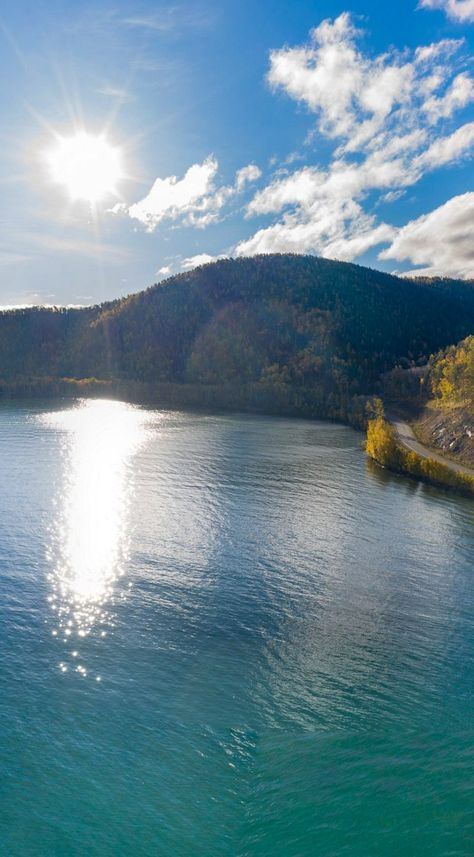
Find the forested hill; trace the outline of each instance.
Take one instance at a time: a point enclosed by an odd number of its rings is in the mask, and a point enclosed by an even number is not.
[[[299,255],[268,255],[250,258],[218,261],[172,278],[141,293],[98,307],[82,309],[30,309],[0,314],[0,379],[4,381],[20,378],[61,377],[113,379],[200,385],[262,385],[268,388],[317,390],[320,400],[329,395],[334,400],[374,390],[380,374],[398,364],[407,365],[464,338],[474,331],[474,284],[449,280],[402,279],[355,265]]]
[[[474,336],[470,336],[458,344],[450,347],[432,359],[429,366],[428,378],[430,391],[434,397],[434,403],[444,407],[462,408],[474,418]]]

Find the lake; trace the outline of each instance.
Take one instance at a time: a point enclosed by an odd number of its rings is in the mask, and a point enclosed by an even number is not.
[[[472,855],[474,832],[474,623],[473,502],[378,470],[365,459],[362,435],[335,424],[240,415],[209,415],[149,410],[107,401],[4,403],[0,409],[0,553],[1,781],[0,853],[9,857],[301,857],[356,857]]]

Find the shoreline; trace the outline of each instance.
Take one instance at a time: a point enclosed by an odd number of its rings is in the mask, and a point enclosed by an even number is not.
[[[24,379],[0,383],[0,401],[38,399],[64,400],[82,398],[105,398],[142,406],[202,413],[237,413],[340,423],[358,431],[367,431],[366,452],[371,459],[384,468],[470,497],[474,497],[474,469],[452,461],[421,443],[406,420],[392,412],[371,419],[365,408],[373,397],[365,396],[353,397],[343,404],[332,401],[328,407],[327,398],[315,391],[299,388],[276,388],[257,384],[239,385],[195,385],[164,382],[151,383],[122,380],[55,378]]]
[[[436,486],[474,498],[474,470],[443,457],[418,441],[410,425],[399,417],[384,415],[380,415],[368,423],[366,450],[369,457],[386,469],[401,473]]]
[[[438,451],[424,443],[417,436],[412,426],[406,421],[400,418],[391,416],[386,417],[394,427],[398,438],[401,444],[409,450],[416,452],[422,457],[432,459],[456,472],[470,477],[474,479],[474,469],[447,456],[443,455]]]
[[[154,383],[122,379],[94,379],[54,378],[19,379],[12,382],[0,381],[0,401],[15,399],[49,398],[53,399],[96,398],[120,399],[132,404],[181,410],[216,412],[234,412],[315,420],[323,420],[342,423],[360,431],[365,431],[367,426],[366,404],[371,398],[367,395],[346,397],[315,388],[264,384],[257,382],[243,384],[201,385],[158,381]]]

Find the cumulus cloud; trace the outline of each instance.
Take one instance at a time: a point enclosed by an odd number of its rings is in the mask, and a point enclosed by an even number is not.
[[[156,179],[150,191],[142,200],[129,206],[119,203],[109,210],[114,214],[125,214],[143,224],[152,233],[163,220],[180,221],[186,225],[198,228],[204,228],[217,221],[221,211],[234,196],[243,191],[248,184],[257,180],[261,175],[260,169],[255,164],[250,164],[238,170],[233,185],[216,186],[216,179],[218,171],[218,161],[211,155],[203,163],[192,165],[180,180],[175,176]]]
[[[439,9],[444,10],[449,17],[454,20],[460,22],[474,22],[474,0],[420,0],[420,7],[430,9]]]
[[[229,211],[242,210],[242,195],[246,193],[245,218],[260,218],[255,231],[232,250],[236,256],[270,252],[308,252],[349,261],[358,258],[372,248],[389,245],[381,259],[397,258],[408,239],[406,234],[380,217],[381,205],[388,206],[432,171],[451,166],[474,153],[474,125],[466,111],[474,102],[474,80],[463,51],[464,39],[444,39],[401,52],[392,48],[376,56],[361,49],[361,34],[347,11],[333,20],[326,20],[311,31],[306,44],[275,49],[270,54],[267,81],[273,91],[283,93],[307,110],[313,125],[309,142],[324,140],[324,161],[320,163],[310,156],[311,148],[306,144],[307,164],[297,151],[288,156],[262,185],[262,170],[252,162],[241,168],[227,185],[219,181],[219,165],[214,155],[190,167],[182,177],[158,177],[146,197],[131,205],[117,205],[112,211],[140,222],[150,233],[165,222],[203,229],[222,220]],[[405,256],[415,263],[446,274],[470,271],[466,248],[462,247],[464,262],[457,266],[454,253],[437,251],[436,258],[421,248],[422,261],[417,261],[414,248]],[[221,257],[201,253],[176,263],[183,271]],[[444,5],[466,9],[472,0]],[[425,231],[421,228],[414,231],[419,241],[425,241]],[[438,223],[445,206],[437,211]],[[447,215],[454,214],[446,202]]]
[[[286,213],[280,221],[268,227],[260,229],[249,239],[240,243],[236,249],[236,255],[242,256],[276,252],[317,252],[329,257],[349,261],[355,258],[374,246],[392,239],[395,233],[392,227],[386,224],[376,224],[375,217],[365,214],[361,206],[352,199],[328,199],[325,204],[307,213],[301,210]]]
[[[210,157],[201,164],[195,164],[189,168],[182,179],[172,176],[163,179],[157,178],[148,194],[140,201],[128,207],[120,204],[112,209],[113,213],[128,213],[129,217],[140,221],[149,231],[153,231],[160,222],[167,218],[173,220],[184,214],[191,214],[202,209],[206,204],[207,197],[214,189],[214,181],[218,168],[217,162],[214,158]]]
[[[386,64],[383,59],[373,62],[364,58],[356,48],[355,39],[357,32],[353,27],[348,13],[344,13],[332,23],[327,20],[312,31],[310,44],[302,48],[285,48],[271,52],[268,79],[274,89],[283,89],[293,98],[305,104],[313,112],[318,114],[320,131],[330,137],[352,137],[351,148],[358,148],[378,130],[395,103],[401,103],[405,98],[410,82],[412,71],[408,64]]]
[[[397,232],[390,224],[379,222],[374,212],[378,204],[395,200],[430,171],[455,163],[474,151],[474,122],[468,122],[456,127],[455,113],[474,101],[474,82],[467,71],[460,69],[462,40],[443,40],[402,54],[394,50],[375,57],[365,56],[358,48],[359,34],[347,12],[332,21],[327,20],[311,32],[308,44],[297,47],[287,47],[271,52],[268,79],[272,88],[282,90],[315,115],[315,132],[332,141],[333,149],[327,166],[311,165],[279,171],[267,185],[257,191],[247,207],[246,217],[277,215],[277,221],[260,229],[236,247],[237,256],[265,252],[312,252],[348,260],[356,258],[378,244],[394,241]]]
[[[343,145],[341,151],[358,151],[372,141],[381,131],[384,136],[399,125],[410,128],[417,124],[419,110],[425,111],[433,122],[448,116],[474,99],[473,81],[467,73],[460,73],[451,81],[452,70],[445,61],[460,48],[462,41],[445,39],[433,45],[421,47],[410,55],[392,50],[372,58],[364,55],[356,45],[360,32],[354,27],[350,14],[345,12],[333,21],[327,20],[311,31],[309,43],[303,46],[282,48],[271,52],[267,78],[272,88],[282,90],[316,114],[319,132],[330,138],[340,138]]]
[[[396,232],[396,236],[389,247],[380,253],[380,258],[387,260],[392,259],[400,261],[408,260],[412,263],[422,267],[409,273],[413,275],[445,275],[447,271],[452,276],[463,278],[474,278],[474,247],[472,226],[474,222],[474,193],[470,192],[455,197],[433,211],[410,222]]]

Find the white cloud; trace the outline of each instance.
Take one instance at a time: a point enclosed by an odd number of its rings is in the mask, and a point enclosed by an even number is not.
[[[264,214],[281,211],[285,206],[293,204],[305,205],[313,201],[317,192],[321,187],[327,174],[316,167],[303,167],[303,168],[281,179],[277,178],[262,190],[257,193],[248,205],[247,211],[249,215]]]
[[[128,17],[116,19],[119,24],[138,29],[146,30],[157,33],[165,33],[187,29],[196,29],[207,28],[213,24],[215,17],[211,10],[197,4],[193,6],[177,3],[165,5],[158,13],[132,15]]]
[[[302,156],[294,151],[246,203],[246,217],[268,218],[253,234],[234,248],[235,256],[269,252],[308,252],[348,260],[356,259],[372,248],[389,244],[389,252],[398,245],[401,230],[378,218],[379,203],[391,204],[432,171],[448,166],[474,153],[474,121],[468,121],[467,109],[474,103],[474,80],[462,53],[463,39],[447,39],[400,52],[392,48],[377,56],[360,50],[360,35],[347,11],[334,20],[326,20],[310,32],[309,43],[295,47],[287,46],[271,52],[268,79],[270,86],[305,106],[314,119],[311,143],[324,138],[325,162],[296,165]],[[217,159],[212,156],[190,167],[183,177],[157,178],[148,194],[138,203],[114,206],[113,212],[126,214],[152,231],[165,221],[202,229],[222,220],[227,211],[237,208],[237,198],[262,176],[260,168],[251,162],[237,171],[233,183],[219,184]],[[183,271],[220,257],[201,253],[181,261]],[[444,254],[445,274],[457,271],[453,254]],[[436,265],[430,258],[417,264]]]
[[[355,93],[362,90],[365,73],[365,64],[361,64],[354,46],[355,31],[349,13],[344,13],[332,23],[326,20],[318,27],[311,31],[311,44],[294,48],[287,47],[272,51],[270,55],[270,69],[268,73],[268,80],[273,89],[282,88],[295,100],[304,102],[312,111],[320,113],[322,130],[330,136],[346,135],[354,121],[354,113],[353,104]]]
[[[252,183],[260,178],[262,174],[260,168],[254,164],[250,164],[237,171],[235,185],[237,192],[242,191],[248,183]]]
[[[210,157],[201,164],[195,164],[189,168],[182,179],[172,176],[163,179],[157,178],[147,196],[140,201],[128,207],[121,205],[114,207],[113,212],[118,213],[126,211],[131,218],[140,221],[149,231],[153,231],[160,222],[167,218],[173,220],[184,214],[191,214],[202,209],[206,204],[206,198],[214,191],[214,181],[218,168],[218,163],[214,158]]]
[[[102,86],[97,88],[96,92],[106,97],[116,99],[122,102],[132,100],[132,96],[126,88],[119,87],[109,84],[105,84]]]
[[[359,204],[350,198],[345,199],[326,199],[325,203],[311,208],[307,213],[300,209],[284,214],[282,220],[266,228],[260,229],[247,241],[240,242],[235,251],[238,256],[254,255],[260,253],[285,252],[312,252],[339,259],[351,260],[374,246],[392,239],[394,235],[394,229],[386,224],[376,224],[375,217],[365,214]]]
[[[183,259],[181,265],[181,269],[185,271],[193,269],[199,266],[207,264],[216,261],[221,258],[224,258],[221,256],[214,256],[204,253],[187,258]]]
[[[450,135],[435,140],[427,150],[417,157],[415,164],[424,169],[431,169],[442,166],[456,161],[472,149],[474,142],[474,122],[470,122],[462,126]]]
[[[466,278],[474,278],[474,248],[473,237],[474,209],[474,193],[470,192],[453,198],[433,211],[410,222],[396,232],[396,236],[389,247],[380,254],[380,259],[410,260],[413,264],[425,267],[409,273],[420,275],[445,275],[448,271],[451,276]]]
[[[326,246],[326,255],[331,258],[336,258],[343,261],[350,261],[362,255],[373,247],[392,240],[396,231],[393,226],[383,223],[375,225],[373,220],[369,218],[365,230],[360,228],[354,229],[352,234],[346,235],[338,238]]]
[[[309,45],[293,48],[286,47],[271,52],[268,80],[273,89],[282,89],[294,99],[305,104],[311,111],[317,114],[320,132],[331,138],[345,138],[345,148],[356,151],[375,135],[392,112],[406,107],[413,99],[417,74],[414,62],[409,62],[394,52],[381,55],[373,59],[364,56],[357,48],[356,40],[359,33],[353,26],[350,14],[345,12],[333,21],[327,20],[311,31]]]
[[[261,175],[260,169],[255,164],[250,164],[237,171],[234,184],[216,187],[216,178],[218,171],[218,161],[210,155],[202,164],[195,164],[188,169],[183,178],[179,179],[175,176],[164,178],[157,178],[147,196],[138,202],[128,206],[122,203],[116,204],[109,212],[115,214],[124,214],[142,223],[150,233],[164,220],[179,220],[185,225],[204,228],[218,221],[222,210],[235,195],[242,192],[247,185],[257,180]]]
[[[174,19],[172,15],[168,14],[169,15],[147,15],[124,18],[119,23],[132,27],[160,32],[172,30],[175,25]]]
[[[427,99],[423,106],[424,113],[427,113],[431,122],[435,122],[442,118],[449,118],[454,112],[470,103],[474,97],[474,82],[467,73],[461,73],[455,77],[452,83],[441,98],[434,95]]]
[[[453,39],[447,38],[431,44],[419,47],[415,51],[414,57],[417,63],[429,62],[437,58],[439,59],[443,57],[448,58],[454,54],[464,44],[464,39]]]
[[[327,166],[307,165],[293,171],[279,171],[270,182],[256,193],[247,207],[247,217],[277,215],[278,219],[235,247],[237,256],[265,252],[311,252],[347,260],[356,258],[378,244],[394,241],[398,231],[387,223],[379,222],[374,213],[379,203],[394,201],[430,171],[454,163],[474,151],[474,121],[456,127],[454,113],[474,101],[474,80],[461,68],[458,56],[463,40],[445,40],[401,54],[392,50],[374,58],[363,55],[357,47],[358,34],[347,12],[334,21],[325,21],[312,32],[309,44],[301,47],[286,47],[271,53],[268,78],[273,88],[280,88],[316,115],[316,132],[334,141],[332,155]],[[371,210],[364,210],[370,199]]]
[[[430,9],[443,9],[449,17],[454,20],[460,22],[474,22],[474,0],[420,0],[420,7]]]
[[[390,191],[380,197],[378,204],[383,203],[388,203],[395,202],[405,194],[406,190],[398,190],[396,191]]]
[[[429,112],[431,121],[436,122],[474,99],[474,85],[468,74],[460,74],[447,87],[447,81],[451,76],[451,69],[439,64],[440,57],[448,57],[463,44],[458,40],[443,40],[436,44],[420,48],[409,58],[407,54],[392,50],[373,58],[363,55],[357,47],[357,38],[360,34],[353,25],[350,14],[345,12],[333,21],[327,20],[311,31],[309,44],[295,48],[285,47],[271,52],[268,80],[273,89],[283,89],[289,96],[304,104],[317,115],[319,131],[330,138],[342,138],[344,151],[359,151],[381,131],[386,132],[402,121],[405,128],[414,127],[419,109]],[[444,88],[441,95],[435,93]]]

